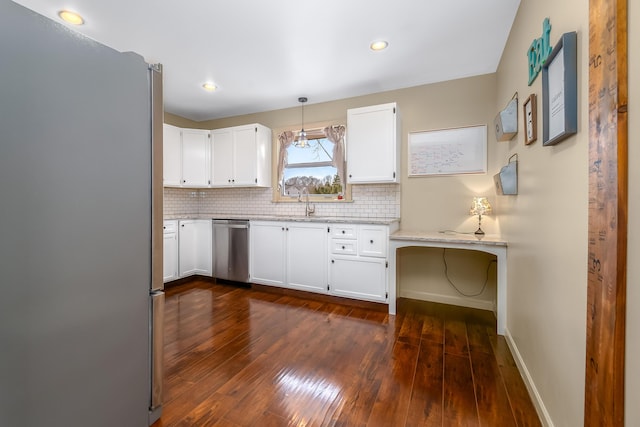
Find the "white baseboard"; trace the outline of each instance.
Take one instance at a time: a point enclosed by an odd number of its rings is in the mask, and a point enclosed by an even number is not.
[[[555,427],[531,376],[513,339],[508,329],[505,329],[505,338],[509,348],[514,358],[516,364],[535,407],[539,417],[544,426],[549,427]]]
[[[493,301],[489,301],[470,298],[466,298],[453,295],[446,295],[434,294],[426,292],[409,290],[400,290],[400,297],[440,303],[466,307],[491,311],[496,312]]]

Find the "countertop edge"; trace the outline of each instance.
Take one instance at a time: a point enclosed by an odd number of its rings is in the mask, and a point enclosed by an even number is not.
[[[181,215],[168,215],[164,216],[164,220],[178,220],[201,219],[228,219],[258,221],[300,222],[335,223],[377,224],[384,225],[391,225],[400,222],[400,218],[373,218],[351,217],[309,217],[270,215],[256,215],[202,214],[188,215],[185,214]]]
[[[507,242],[498,235],[485,235],[481,237],[470,234],[452,234],[436,232],[431,232],[404,230],[399,230],[390,235],[389,237],[391,241],[397,241],[432,242],[456,244],[471,244],[497,246],[507,246]]]

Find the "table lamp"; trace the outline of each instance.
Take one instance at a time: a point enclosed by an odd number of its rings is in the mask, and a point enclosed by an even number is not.
[[[492,209],[490,203],[486,197],[474,197],[473,202],[471,208],[469,212],[470,215],[478,215],[479,225],[477,231],[473,234],[479,235],[483,235],[485,234],[481,227],[481,222],[482,216],[490,213]]]

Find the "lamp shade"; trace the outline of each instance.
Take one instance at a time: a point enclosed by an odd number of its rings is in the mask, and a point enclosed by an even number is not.
[[[486,197],[474,197],[472,205],[469,212],[470,215],[485,215],[491,213],[492,209],[491,205]]]

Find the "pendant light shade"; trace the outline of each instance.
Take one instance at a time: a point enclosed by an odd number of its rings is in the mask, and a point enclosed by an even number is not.
[[[309,146],[306,133],[304,130],[304,105],[307,101],[307,97],[299,97],[298,100],[301,104],[301,112],[302,120],[301,131],[299,132],[297,140],[295,142],[295,146],[301,148],[305,148]]]

